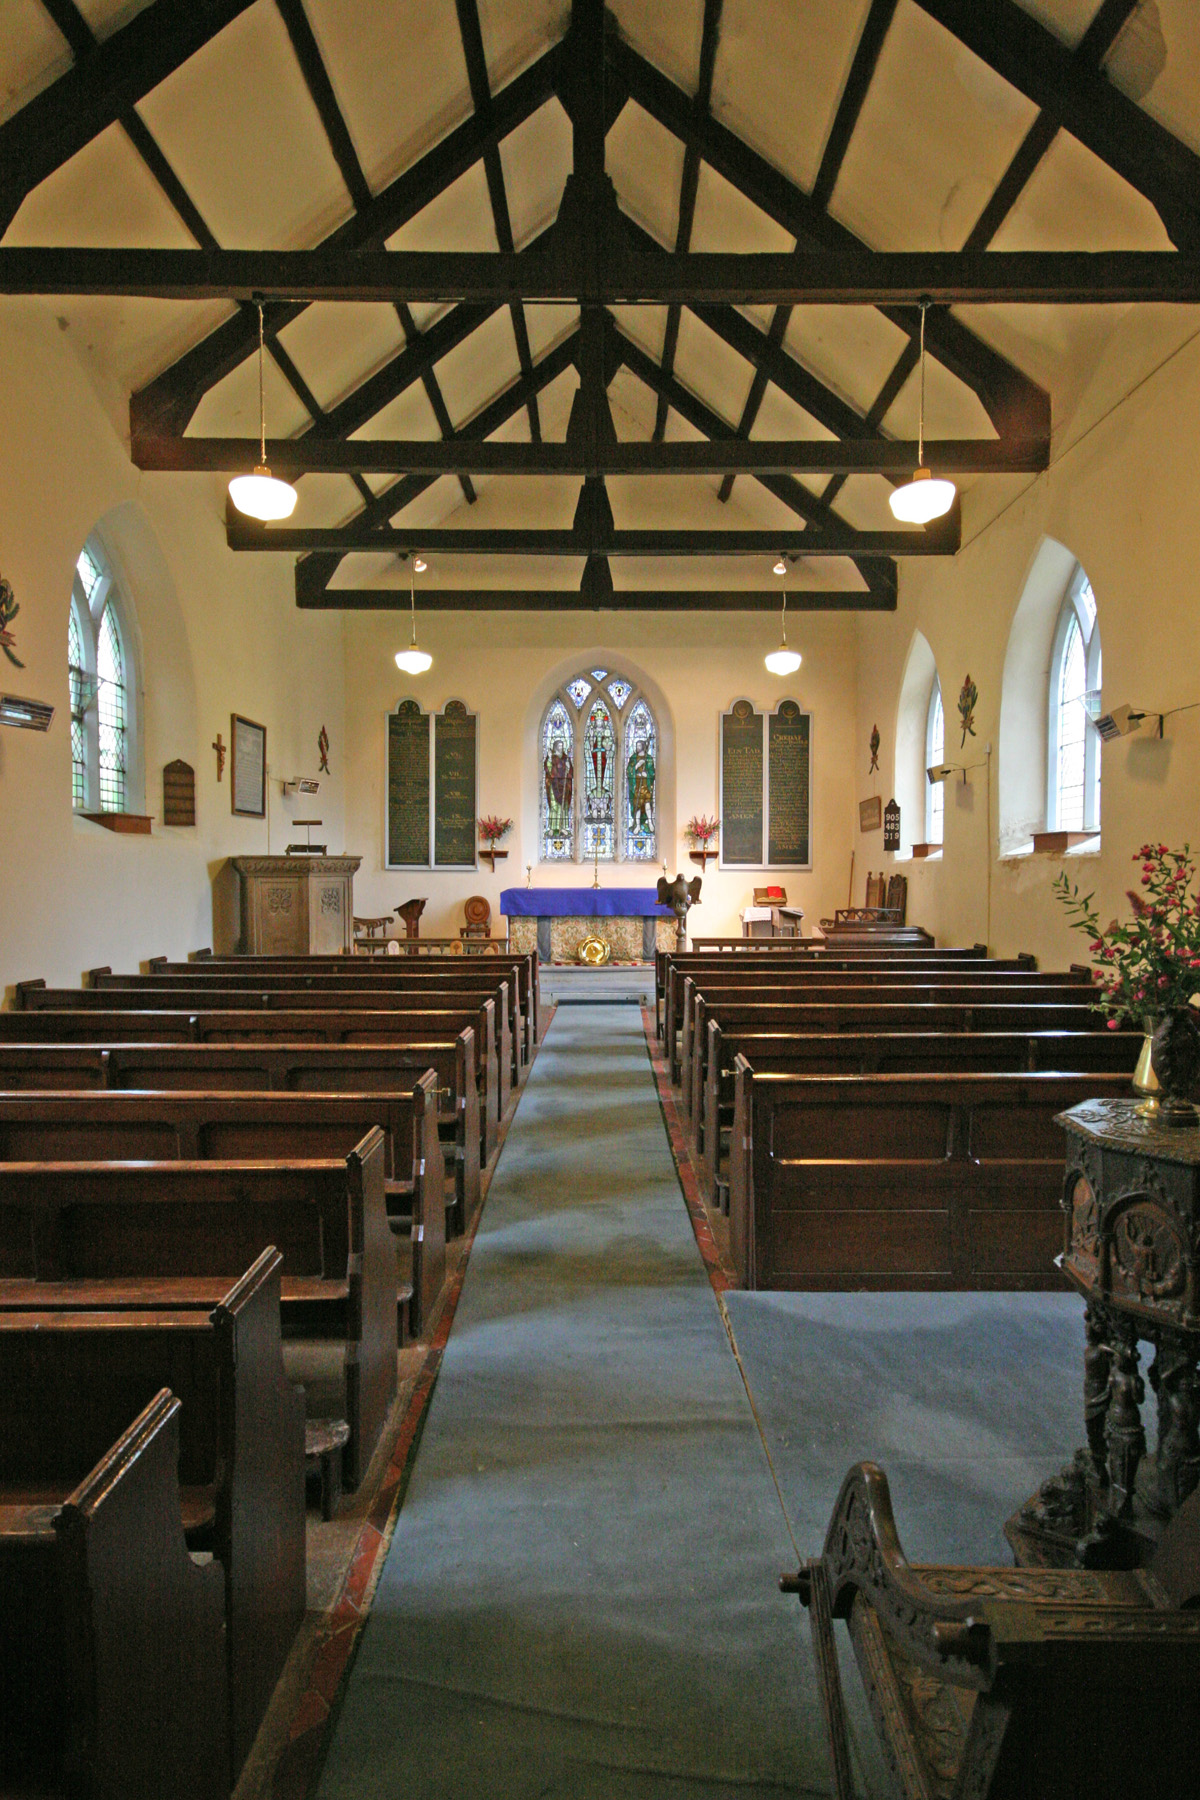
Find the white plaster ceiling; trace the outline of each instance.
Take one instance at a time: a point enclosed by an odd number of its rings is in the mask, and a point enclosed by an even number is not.
[[[138,104],[138,113],[219,243],[226,247],[310,247],[354,211],[274,0],[257,0]],[[910,0],[900,0],[830,201],[831,216],[876,249],[959,248],[1035,117],[1035,107]],[[305,10],[367,183],[376,193],[473,113],[454,0],[304,0]],[[724,0],[711,99],[714,116],[802,189],[811,190],[868,10],[868,0]],[[7,232],[4,243],[189,247],[194,240],[119,125],[113,125],[31,193]],[[996,235],[995,249],[1163,249],[1169,242],[1153,207],[1071,135],[1060,132]],[[229,306],[69,298],[46,302],[98,385],[128,393],[161,371],[229,314]],[[1112,49],[1105,70],[1114,84],[1184,142],[1200,149],[1200,4],[1195,0],[1142,0]],[[1060,430],[1123,325],[1120,308],[956,308],[960,320],[1050,391]],[[905,334],[875,308],[803,307],[789,314],[783,351],[859,413],[869,411],[906,344]],[[407,336],[393,307],[331,304],[306,307],[279,338],[321,409],[336,405],[402,350]],[[631,100],[608,133],[607,164],[622,208],[660,244],[676,244],[684,145]],[[717,500],[718,478],[609,482],[618,520],[799,530],[803,521],[757,482],[740,477],[727,504]],[[571,165],[571,122],[555,98],[501,142],[500,159],[514,240],[520,248],[552,224]],[[437,479],[401,515],[414,526],[569,522],[574,483],[480,479],[470,507],[456,478]],[[453,426],[459,429],[521,376],[512,314],[502,308],[436,364],[436,378]],[[40,0],[0,0],[0,119],[13,113],[71,66],[71,55]],[[627,42],[690,96],[698,83],[704,0],[609,0],[616,26]],[[494,92],[563,37],[570,0],[478,0],[481,38]],[[388,240],[397,249],[495,250],[498,241],[482,162],[471,168]],[[737,425],[752,382],[752,365],[685,309],[675,350],[674,377],[727,425]],[[701,164],[691,239],[696,250],[790,251],[793,238],[710,166]],[[257,416],[257,376],[247,361],[208,391],[188,428],[199,434],[252,434]],[[975,394],[932,359],[927,370],[928,436],[995,435]],[[617,585],[762,586],[762,569],[727,557],[648,569],[614,558]],[[578,559],[458,559],[468,585],[573,585]],[[355,435],[439,437],[436,412],[418,380]],[[309,477],[302,482],[300,522],[332,524],[363,504],[348,476]],[[618,437],[650,438],[657,398],[624,367],[609,390]],[[845,481],[834,503],[847,522],[864,529],[889,527],[886,481],[870,475]],[[769,383],[752,434],[821,439],[828,430]],[[300,434],[311,421],[303,402],[270,360],[266,385],[269,435]],[[1068,47],[1078,44],[1100,0],[1021,0]],[[534,361],[579,326],[576,307],[525,307]],[[663,354],[666,308],[614,308],[617,327],[656,360]],[[570,369],[537,398],[542,436],[562,439],[578,377]],[[80,0],[80,13],[101,40],[128,22],[147,0]],[[892,403],[881,428],[889,435],[916,435],[918,380],[914,371]],[[808,585],[858,585],[853,565],[810,561],[795,571]],[[523,441],[530,429],[523,406],[496,435]],[[345,561],[336,585],[356,585],[369,558]],[[668,442],[700,435],[671,410]],[[413,306],[421,331],[447,308]],[[774,309],[744,309],[765,333]],[[458,566],[443,558],[438,584],[449,585]],[[371,492],[385,491],[393,477],[369,476]],[[818,495],[825,478],[799,478]]]

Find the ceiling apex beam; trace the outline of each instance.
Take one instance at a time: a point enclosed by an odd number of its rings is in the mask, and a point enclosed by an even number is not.
[[[594,538],[574,528],[532,528],[384,526],[365,531],[356,519],[336,527],[299,527],[286,524],[264,526],[243,516],[229,503],[226,516],[227,547],[238,552],[391,552],[404,556],[420,551],[438,556],[559,557],[602,555],[611,558],[732,557],[762,559],[784,552],[805,558],[848,557],[942,556],[955,554],[960,544],[960,522],[952,513],[926,529],[859,530],[841,521],[827,532],[746,529],[613,529],[604,491],[589,479],[582,502],[582,519],[597,524],[602,536]]]
[[[155,0],[31,100],[0,127],[0,236],[8,227],[27,194],[119,118],[248,7],[254,0],[190,0],[186,6]]]
[[[562,613],[576,611],[673,612],[685,615],[714,610],[774,614],[780,605],[778,589],[600,589],[602,577],[593,577],[590,590],[513,588],[422,588],[422,609],[428,611],[495,612],[525,611]],[[296,604],[300,609],[362,611],[404,611],[408,605],[408,587],[359,588],[322,586],[304,572],[316,558],[306,558],[296,564]],[[896,589],[882,582],[865,588],[789,589],[788,602],[790,612],[895,612]]]

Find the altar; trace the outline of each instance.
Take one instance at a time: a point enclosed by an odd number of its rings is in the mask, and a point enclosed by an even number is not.
[[[589,935],[599,936],[611,946],[613,960],[628,962],[653,961],[656,949],[675,949],[676,927],[673,911],[657,902],[657,888],[581,887],[503,889],[499,909],[508,920],[509,944],[520,954],[535,949],[543,962],[574,962],[579,944]]]

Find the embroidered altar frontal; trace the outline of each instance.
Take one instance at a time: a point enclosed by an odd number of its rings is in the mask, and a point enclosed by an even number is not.
[[[614,961],[652,961],[656,948],[673,949],[675,942],[675,920],[669,909],[659,905],[655,888],[569,888],[504,889],[500,899],[500,912],[509,918],[509,943],[514,950],[522,953],[535,949],[543,961],[574,962],[579,945],[589,935],[597,935],[610,945]]]

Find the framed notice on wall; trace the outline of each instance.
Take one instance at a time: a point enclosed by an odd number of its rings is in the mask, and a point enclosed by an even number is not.
[[[459,700],[450,700],[440,713],[425,713],[414,699],[404,699],[386,719],[386,782],[385,867],[398,868],[476,869],[477,865],[476,832],[477,773],[477,717]]]
[[[720,719],[720,802],[721,836],[720,867],[724,869],[811,868],[811,714],[802,711],[795,700],[785,698],[768,716],[756,710],[749,700],[737,700]]]
[[[266,811],[266,727],[235,714],[231,718],[231,810],[233,814],[263,818]]]

